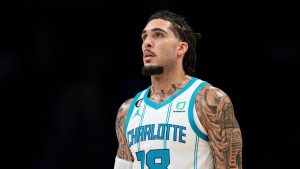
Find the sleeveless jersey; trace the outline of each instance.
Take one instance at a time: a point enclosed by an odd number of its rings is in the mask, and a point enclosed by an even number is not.
[[[207,133],[206,133],[197,116],[195,108],[195,100],[198,92],[208,83],[196,78],[192,78],[183,88],[166,100],[160,103],[153,103],[148,97],[150,87],[139,93],[135,96],[130,106],[125,123],[125,132],[128,145],[134,158],[133,169],[213,169],[213,162],[211,150],[208,141]]]

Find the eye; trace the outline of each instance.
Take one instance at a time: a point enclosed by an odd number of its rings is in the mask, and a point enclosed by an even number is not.
[[[161,32],[156,32],[154,36],[158,38],[160,38],[164,36]]]
[[[147,35],[145,34],[144,33],[141,37],[143,41],[147,38]]]

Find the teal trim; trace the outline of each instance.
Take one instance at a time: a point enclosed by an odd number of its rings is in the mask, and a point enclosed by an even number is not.
[[[195,133],[201,138],[206,141],[208,141],[208,136],[202,132],[201,131],[197,126],[195,122],[195,120],[193,114],[193,113],[195,102],[196,97],[199,92],[207,83],[208,82],[203,81],[195,90],[191,98],[189,103],[189,107],[188,116],[190,124]]]
[[[148,87],[144,95],[144,100],[146,104],[155,109],[158,109],[164,106],[173,100],[178,96],[188,89],[197,79],[196,78],[192,78],[182,89],[170,97],[166,100],[160,103],[155,103],[151,101],[148,97],[149,91],[151,87],[151,86]]]
[[[136,95],[131,103],[130,107],[128,111],[124,127],[124,132],[127,136],[127,130],[128,124],[132,114],[134,107],[135,104],[137,100],[140,96],[142,92],[140,92],[137,94]]]

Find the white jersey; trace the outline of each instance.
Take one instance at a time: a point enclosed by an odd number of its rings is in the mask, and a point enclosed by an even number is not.
[[[213,169],[213,162],[211,150],[208,141],[207,133],[206,133],[197,116],[195,108],[195,100],[198,92],[208,83],[196,78],[192,78],[182,89],[166,100],[158,104],[151,101],[148,97],[150,87],[136,95],[129,109],[125,124],[125,130],[127,142],[134,158],[133,169]]]

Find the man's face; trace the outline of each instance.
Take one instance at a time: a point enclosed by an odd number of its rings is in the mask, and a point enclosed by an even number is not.
[[[145,67],[150,66],[161,66],[165,68],[167,67],[174,66],[177,60],[177,53],[179,46],[180,42],[173,32],[170,28],[171,24],[171,22],[161,19],[152,19],[146,26],[143,31],[141,35],[143,41],[142,45],[143,59],[144,65]]]

